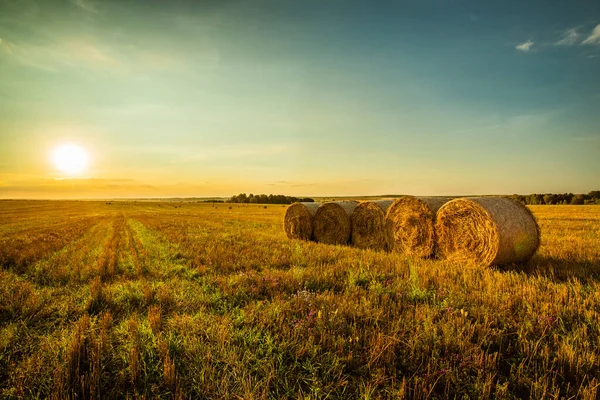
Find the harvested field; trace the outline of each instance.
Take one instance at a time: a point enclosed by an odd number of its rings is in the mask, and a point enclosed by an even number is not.
[[[0,201],[0,398],[8,398],[208,398],[394,398],[405,399],[450,398],[494,399],[505,398],[598,398],[600,323],[600,206],[531,206],[542,230],[540,249],[526,265],[479,268],[460,262],[440,261],[288,239],[280,226],[287,208],[220,204],[145,202],[80,202]]]

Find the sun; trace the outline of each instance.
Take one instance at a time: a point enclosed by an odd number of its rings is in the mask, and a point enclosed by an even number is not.
[[[52,163],[59,171],[69,176],[78,176],[85,172],[89,163],[89,156],[86,150],[81,146],[74,144],[63,144],[53,149],[51,156]]]

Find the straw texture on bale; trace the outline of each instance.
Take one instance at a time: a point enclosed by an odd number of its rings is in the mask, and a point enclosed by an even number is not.
[[[386,218],[389,222],[393,237],[392,250],[407,255],[423,258],[431,257],[433,255],[435,246],[435,215],[439,208],[450,200],[450,198],[440,197],[422,197],[404,196],[394,201],[387,211]]]
[[[321,204],[316,213],[314,219],[314,237],[317,242],[328,244],[347,244],[351,236],[352,229],[351,220],[351,216],[358,202],[354,201],[340,201],[338,202],[330,202]]]
[[[452,261],[469,262],[485,266],[509,264],[529,261],[538,249],[540,242],[540,232],[536,221],[529,209],[520,203],[511,199],[499,197],[478,197],[457,199],[447,203],[438,210],[436,226],[438,256]]]
[[[290,239],[311,240],[313,237],[313,231],[314,217],[317,210],[321,203],[305,202],[296,202],[289,206],[286,211],[284,218],[284,229],[287,236]]]
[[[392,233],[390,224],[386,217],[386,211],[395,200],[379,200],[375,201],[367,201],[357,205],[352,214],[352,244],[358,248],[389,251],[391,249],[392,241]]]

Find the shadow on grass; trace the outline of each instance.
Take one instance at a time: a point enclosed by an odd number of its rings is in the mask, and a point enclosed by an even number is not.
[[[600,281],[600,261],[586,260],[567,260],[563,258],[535,255],[528,264],[511,265],[497,268],[502,271],[510,271],[523,272],[528,275],[545,277],[557,282],[565,282],[577,278],[580,282],[585,283],[592,281]]]

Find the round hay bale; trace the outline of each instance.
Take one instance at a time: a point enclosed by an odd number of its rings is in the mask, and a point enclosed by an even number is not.
[[[393,236],[389,222],[386,218],[386,211],[395,200],[379,200],[375,201],[369,201],[363,202],[356,206],[352,214],[352,232],[351,236],[353,245],[359,248],[388,251],[391,249]]]
[[[328,244],[347,244],[351,236],[352,229],[351,220],[351,215],[358,203],[355,201],[339,201],[337,202],[328,202],[320,205],[316,213],[314,219],[314,237],[317,242]]]
[[[296,202],[289,206],[286,211],[284,218],[284,229],[287,236],[290,239],[311,240],[313,237],[313,220],[316,212],[321,203],[305,202]]]
[[[435,244],[435,215],[439,208],[450,200],[450,198],[442,197],[424,197],[402,196],[393,202],[393,204],[387,209],[386,218],[391,226],[392,236],[392,250],[410,256],[424,258],[430,257],[434,254]]]
[[[437,251],[439,257],[453,261],[462,262],[469,262],[485,266],[509,264],[529,261],[538,249],[540,242],[540,231],[536,221],[530,210],[520,203],[509,198],[495,197],[459,198],[449,202],[439,209],[436,217]]]

